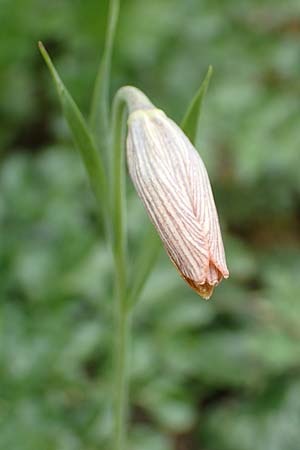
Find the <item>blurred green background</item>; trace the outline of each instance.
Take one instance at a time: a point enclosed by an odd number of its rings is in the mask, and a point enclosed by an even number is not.
[[[210,302],[203,301],[184,284],[163,252],[136,311],[131,368],[131,405],[130,450],[300,450],[300,233],[300,128],[300,4],[298,0],[151,0],[123,0],[113,65],[113,92],[123,84],[133,84],[145,91],[157,106],[179,121],[210,63],[214,68],[214,76],[206,99],[198,145],[210,175],[221,220],[231,278],[219,286]],[[37,49],[37,40],[43,40],[67,86],[84,112],[88,113],[93,84],[103,45],[107,0],[0,0],[0,295],[1,299],[0,450],[90,450],[107,449],[111,431],[110,400],[112,321],[112,282],[110,254],[96,220],[95,204],[78,155],[73,146],[48,73]],[[147,220],[141,204],[129,186],[129,212],[132,253],[137,249],[141,230]]]

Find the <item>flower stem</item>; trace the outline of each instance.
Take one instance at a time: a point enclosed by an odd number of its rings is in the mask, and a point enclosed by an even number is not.
[[[115,367],[115,384],[114,425],[113,446],[113,450],[125,450],[127,429],[128,411],[128,393],[129,387],[128,364],[130,337],[130,327],[131,323],[129,311],[124,307],[124,303],[122,300],[122,293],[119,292],[117,305],[116,318]]]
[[[125,445],[128,411],[128,386],[129,382],[128,371],[129,342],[130,326],[130,313],[127,307],[127,273],[126,269],[127,257],[127,241],[125,219],[126,204],[125,189],[124,126],[123,120],[125,109],[125,103],[116,96],[113,106],[112,135],[113,140],[112,145],[113,154],[112,169],[112,184],[111,188],[112,196],[112,217],[113,239],[113,248],[115,267],[116,293],[116,319],[115,366],[115,378],[114,391],[115,395],[114,410],[114,425],[113,450],[124,450]]]
[[[113,235],[113,249],[115,268],[116,292],[116,315],[115,378],[114,391],[115,395],[114,412],[114,427],[113,450],[125,450],[125,444],[127,428],[128,410],[128,396],[129,376],[128,372],[129,342],[131,315],[131,310],[150,271],[154,255],[149,258],[149,265],[139,278],[137,286],[129,294],[129,286],[127,272],[127,249],[126,204],[124,132],[124,119],[126,108],[130,112],[140,108],[152,108],[153,106],[141,91],[129,86],[120,89],[115,95],[112,112],[112,134],[111,189],[112,195],[111,202],[112,208],[111,212]]]
[[[126,279],[126,264],[125,260],[126,256],[126,245],[125,216],[126,208],[125,183],[124,130],[123,118],[125,109],[125,103],[116,96],[113,104],[112,145],[113,149],[112,174],[111,178],[112,184],[111,188],[112,196],[112,218],[114,234],[114,238],[113,247],[117,265],[118,265],[119,277]],[[123,285],[126,280],[122,280]]]

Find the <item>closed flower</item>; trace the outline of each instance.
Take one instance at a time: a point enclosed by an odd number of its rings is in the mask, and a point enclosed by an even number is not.
[[[201,297],[208,299],[211,295],[214,288],[222,279],[229,276],[215,203],[206,169],[203,162],[198,153],[180,128],[160,110],[155,108],[145,95],[135,88],[125,87],[129,109],[127,145],[127,161],[130,175],[136,190],[143,203],[152,222],[156,228],[163,243],[167,253],[183,278]]]

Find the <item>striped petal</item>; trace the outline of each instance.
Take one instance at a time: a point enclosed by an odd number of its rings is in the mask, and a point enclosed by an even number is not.
[[[195,291],[205,298],[209,298],[214,288],[222,279],[229,277],[217,213],[209,180],[205,167],[198,153],[179,127],[160,110],[149,106],[145,109],[135,109],[130,113],[128,121],[127,152],[127,159],[130,176],[138,194],[144,204],[150,218],[157,230],[169,256],[183,278]]]

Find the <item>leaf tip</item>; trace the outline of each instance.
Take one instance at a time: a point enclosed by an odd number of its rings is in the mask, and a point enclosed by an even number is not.
[[[43,42],[39,40],[38,42],[38,46],[39,50],[42,55],[45,60],[47,56],[48,56],[46,48],[44,47]]]
[[[206,75],[203,82],[203,87],[204,93],[205,95],[208,88],[211,78],[213,74],[213,66],[209,64]]]
[[[58,90],[60,94],[64,91],[64,87],[62,82],[48,53],[45,47],[42,42],[43,41],[38,41],[38,46],[42,56],[50,72]]]

